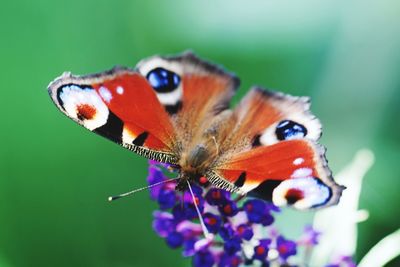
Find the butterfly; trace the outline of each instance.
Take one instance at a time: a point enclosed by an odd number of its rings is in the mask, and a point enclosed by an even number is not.
[[[187,190],[187,183],[195,182],[204,177],[215,187],[242,195],[250,194],[272,202],[279,206],[288,205],[301,210],[322,207],[337,204],[344,188],[334,181],[325,156],[325,148],[317,142],[321,135],[321,123],[310,111],[310,99],[306,97],[297,97],[257,87],[252,87],[234,109],[229,108],[231,99],[239,87],[240,81],[235,75],[214,64],[201,59],[191,52],[185,52],[175,56],[154,56],[140,61],[134,69],[119,66],[101,73],[83,76],[76,76],[67,72],[50,83],[48,90],[52,100],[60,111],[82,126],[146,158],[172,165],[179,173],[176,189],[182,191]]]

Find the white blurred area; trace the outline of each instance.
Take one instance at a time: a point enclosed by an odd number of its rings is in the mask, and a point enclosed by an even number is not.
[[[311,262],[311,266],[323,266],[334,260],[343,256],[351,256],[355,254],[357,242],[357,223],[364,221],[368,218],[368,211],[358,209],[360,195],[364,176],[374,163],[374,155],[371,150],[364,149],[357,152],[352,161],[336,176],[336,180],[339,184],[343,184],[347,187],[344,191],[339,204],[336,206],[316,212],[313,225],[316,230],[322,233],[320,237],[319,244],[314,248],[313,255]]]

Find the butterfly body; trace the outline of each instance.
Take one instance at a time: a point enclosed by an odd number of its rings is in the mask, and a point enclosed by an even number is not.
[[[93,75],[77,76],[65,73],[49,85],[49,93],[56,106],[66,115],[84,127],[105,137],[144,157],[176,166],[180,172],[177,190],[186,190],[187,182],[194,182],[203,176],[214,186],[244,195],[250,193],[271,201],[278,205],[290,205],[299,209],[315,208],[336,204],[339,200],[343,187],[336,184],[327,165],[324,148],[316,142],[321,134],[321,126],[318,119],[309,112],[309,97],[296,97],[256,87],[252,88],[235,109],[229,109],[229,102],[239,86],[239,80],[234,74],[227,72],[220,67],[197,58],[193,53],[188,52],[174,57],[163,57],[157,56],[141,61],[135,69],[117,67],[109,71]]]
[[[178,183],[177,190],[181,191],[185,191],[187,188],[186,180],[193,182],[198,181],[199,177],[204,177],[209,170],[216,164],[220,156],[219,146],[227,136],[222,136],[224,131],[221,129],[228,126],[224,123],[227,118],[227,114],[225,111],[224,113],[216,116],[212,121],[207,123],[208,126],[203,125],[205,131],[195,136],[188,137],[184,146],[185,149],[178,152],[180,160],[178,164],[180,173],[181,181]]]

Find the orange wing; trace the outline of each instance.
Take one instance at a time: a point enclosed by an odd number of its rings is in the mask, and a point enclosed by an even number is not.
[[[251,193],[257,196],[273,202],[277,205],[292,205],[299,209],[305,209],[337,204],[343,188],[335,183],[332,177],[324,156],[324,149],[312,141],[304,140],[293,140],[283,141],[270,146],[262,146],[239,154],[224,164],[215,169],[214,173],[231,183],[238,188],[240,193]]]
[[[183,149],[190,150],[190,145],[195,145],[195,141],[203,134],[213,120],[221,112],[229,107],[229,103],[239,84],[239,79],[234,75],[225,71],[220,67],[200,59],[190,52],[187,52],[175,57],[164,57],[156,56],[142,61],[138,64],[137,69],[143,76],[147,78],[155,90],[159,100],[171,116],[175,127],[180,145]],[[162,86],[179,80],[176,86]]]
[[[338,202],[343,187],[336,184],[333,180],[324,155],[325,149],[316,143],[321,133],[321,126],[319,122],[309,111],[309,98],[297,97],[277,93],[259,88],[255,88],[249,92],[234,111],[233,117],[236,122],[230,138],[222,146],[227,155],[219,160],[206,176],[214,185],[244,194],[251,193],[268,200],[272,200],[276,205],[285,205],[289,204],[299,209],[305,209],[335,204]]]
[[[310,105],[310,101],[308,97],[296,97],[289,95],[260,88],[261,87],[255,87],[244,97],[234,111],[234,115],[236,118],[236,126],[233,133],[232,142],[234,144],[245,138],[250,139],[252,147],[263,145],[270,145],[278,142],[283,139],[276,135],[276,129],[279,123],[286,121],[294,122],[301,128],[305,129],[302,135],[292,136],[291,139],[296,138],[305,138],[317,141],[321,135],[321,125],[318,119],[309,111]]]
[[[115,68],[110,71],[93,75],[83,76],[74,76],[67,73],[55,80],[49,87],[49,92],[56,106],[65,114],[81,125],[119,144],[148,158],[169,163],[177,164],[183,150],[189,150],[191,146],[220,112],[228,108],[229,102],[240,81],[232,74],[226,72],[219,67],[197,58],[193,53],[187,52],[178,56],[168,57],[155,56],[139,62],[135,70],[124,68]]]
[[[124,68],[115,68],[110,71],[103,73],[85,76],[74,76],[68,73],[64,74],[49,85],[49,92],[56,106],[66,115],[84,127],[148,158],[164,162],[177,163],[177,157],[175,151],[175,144],[176,134],[168,114],[158,100],[156,94],[144,77],[134,71]]]

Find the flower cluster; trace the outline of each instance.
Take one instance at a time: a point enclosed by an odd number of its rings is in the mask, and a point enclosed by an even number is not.
[[[242,199],[226,191],[208,186],[207,180],[200,180],[201,186],[193,184],[191,188],[193,196],[189,190],[183,193],[175,191],[176,181],[167,176],[168,165],[150,161],[148,181],[149,185],[161,184],[150,188],[150,195],[153,200],[158,202],[159,208],[154,214],[153,228],[160,237],[164,238],[168,246],[174,249],[181,248],[183,256],[192,258],[192,264],[196,267],[207,267],[216,266],[221,267],[250,265],[251,266],[291,266],[290,258],[297,254],[298,246],[302,246],[306,250],[312,248],[317,242],[319,233],[315,232],[312,228],[307,227],[302,237],[297,241],[290,240],[279,234],[272,225],[274,221],[273,214],[279,212],[278,208],[270,203],[257,199],[248,198]],[[199,210],[206,229],[202,229],[202,223],[196,210],[196,205]]]

